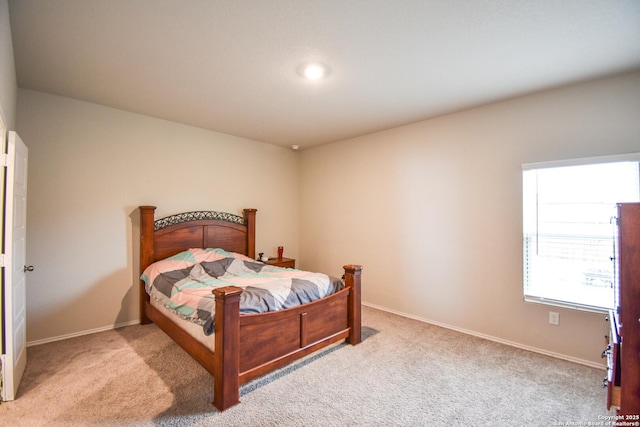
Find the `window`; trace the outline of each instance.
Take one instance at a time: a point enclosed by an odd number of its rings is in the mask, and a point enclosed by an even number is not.
[[[613,261],[616,203],[640,201],[640,154],[631,155],[523,165],[523,272],[525,300],[597,311],[613,308],[614,300],[614,265]]]

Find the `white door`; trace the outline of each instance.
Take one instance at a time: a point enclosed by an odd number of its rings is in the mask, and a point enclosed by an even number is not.
[[[5,401],[14,400],[27,362],[26,343],[26,272],[30,267],[25,266],[26,254],[26,214],[27,166],[28,152],[27,148],[15,132],[10,131],[8,136],[6,169],[4,195],[4,248],[5,248],[2,279],[4,307],[2,360],[3,382],[0,398]]]

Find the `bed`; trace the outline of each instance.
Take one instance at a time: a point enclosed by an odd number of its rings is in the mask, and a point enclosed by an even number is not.
[[[141,324],[155,323],[213,376],[214,394],[213,404],[220,412],[238,403],[240,385],[332,344],[342,341],[355,345],[361,342],[361,265],[344,265],[343,288],[318,300],[294,307],[260,314],[240,314],[240,301],[243,289],[236,286],[221,286],[213,289],[214,298],[213,335],[210,341],[194,336],[194,332],[182,326],[185,322],[154,302],[147,291],[146,282],[140,281],[140,312]],[[140,206],[140,277],[153,264],[194,248],[215,248],[255,259],[255,239],[256,209],[244,209],[242,216],[222,212],[208,211],[188,212],[155,219],[155,206]]]

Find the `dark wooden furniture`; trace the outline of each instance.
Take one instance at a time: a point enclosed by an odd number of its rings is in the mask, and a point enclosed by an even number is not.
[[[266,264],[279,267],[288,268],[295,268],[295,259],[288,258],[284,257],[280,258],[275,258],[269,259],[266,263]]]
[[[640,203],[625,203],[618,205],[617,230],[617,252],[615,256],[616,279],[614,283],[616,298],[616,305],[609,315],[611,330],[609,334],[609,345],[603,354],[608,357],[607,396],[607,408],[616,407],[623,421],[640,422],[640,371]]]
[[[244,383],[331,344],[344,340],[353,345],[361,342],[361,265],[345,265],[345,289],[312,303],[280,311],[260,314],[239,315],[239,302],[242,289],[234,286],[215,288],[215,348],[210,348],[194,338],[150,304],[150,299],[144,288],[144,282],[140,282],[140,308],[141,324],[154,322],[214,377],[214,406],[222,411],[239,402],[239,386]],[[140,272],[152,263],[188,249],[216,247],[255,258],[255,223],[256,209],[245,209],[243,217],[219,212],[190,212],[154,220],[154,206],[141,206]]]

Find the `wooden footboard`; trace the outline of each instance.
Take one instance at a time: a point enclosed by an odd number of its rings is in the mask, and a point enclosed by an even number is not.
[[[315,302],[277,312],[239,316],[239,297],[242,290],[236,287],[217,288],[213,291],[216,299],[216,313],[214,367],[214,405],[222,411],[239,402],[239,389],[240,385],[329,345],[346,339],[352,346],[361,342],[360,282],[361,266],[351,265],[345,267],[345,289]]]
[[[230,286],[213,289],[215,300],[215,351],[192,337],[150,304],[142,281],[140,290],[141,324],[154,322],[214,377],[214,405],[220,412],[238,403],[240,385],[329,345],[344,340],[353,345],[361,342],[361,265],[345,265],[345,289],[315,302],[276,312],[240,316],[240,303],[241,288]],[[226,219],[220,220],[218,213],[203,212],[192,212],[171,217],[158,226],[154,225],[154,206],[141,206],[141,272],[153,262],[191,247],[217,247],[255,257],[255,209],[244,209],[244,224],[230,223]],[[164,226],[167,221],[172,225]],[[183,221],[182,216],[189,218]]]

